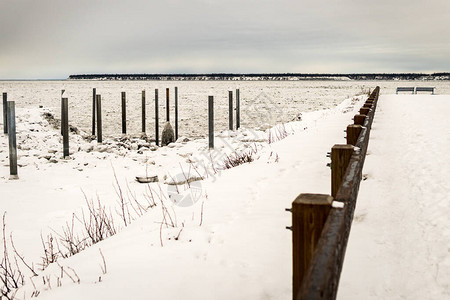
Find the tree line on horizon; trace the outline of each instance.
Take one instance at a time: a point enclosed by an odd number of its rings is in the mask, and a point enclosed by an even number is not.
[[[433,73],[429,74],[425,73],[350,73],[352,74],[312,73],[210,73],[188,74],[186,73],[160,74],[88,74],[70,75],[67,79],[90,80],[96,79],[125,80],[174,80],[178,79],[217,80],[232,80],[259,79],[263,80],[268,79],[279,78],[280,80],[293,78],[302,79],[306,79],[347,78],[353,80],[392,80],[396,79],[405,80],[432,79],[450,79],[450,72],[441,72],[439,73]]]

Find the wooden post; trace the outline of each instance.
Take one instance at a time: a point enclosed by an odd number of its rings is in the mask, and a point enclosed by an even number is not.
[[[362,126],[360,125],[348,125],[347,128],[346,132],[347,134],[346,141],[347,139],[347,144],[355,146],[359,136],[362,129]]]
[[[365,121],[366,115],[358,114],[354,116],[354,123],[355,125],[359,125],[363,126]]]
[[[366,108],[372,108],[372,103],[366,103],[368,102],[364,103],[363,107]]]
[[[178,140],[178,89],[179,88],[175,87],[175,141]]]
[[[98,143],[102,143],[102,124],[101,105],[101,95],[96,95],[96,100],[97,118],[97,139]]]
[[[239,129],[240,127],[240,90],[238,89],[236,89],[236,129]]]
[[[145,135],[146,129],[146,99],[145,90],[143,90],[142,93],[142,133],[144,133]]]
[[[169,104],[169,88],[166,88],[166,121],[169,122],[170,120],[170,115],[169,111],[170,113]]]
[[[3,120],[4,130],[4,134],[8,134],[8,124],[7,103],[7,93],[3,93]]]
[[[9,153],[10,175],[9,180],[18,179],[17,162],[17,157],[16,134],[15,111],[15,101],[7,101],[7,115],[8,127],[9,149]]]
[[[68,114],[68,98],[62,98],[62,117],[63,125],[62,123],[63,133],[63,157],[68,159],[69,155],[69,135]]]
[[[229,91],[229,130],[233,130],[233,92],[231,91]]]
[[[158,89],[155,89],[155,142],[158,147],[159,145],[159,114],[158,97]]]
[[[126,93],[124,92],[121,93],[122,107],[122,134],[126,134]]]
[[[316,194],[300,194],[292,203],[292,227],[293,249],[293,300],[297,298],[303,279],[306,274],[313,255],[327,218],[330,211],[333,199],[330,195]]]
[[[368,115],[370,110],[370,108],[364,107],[363,106],[360,110],[360,114],[364,115]]]
[[[347,168],[349,162],[355,148],[351,145],[333,145],[331,152],[331,197],[335,198],[341,184]]]
[[[209,123],[208,121],[209,137],[209,148],[212,149],[214,148],[214,107],[213,101],[214,103],[214,98],[213,96],[209,96],[208,99],[208,111],[209,119],[208,117]]]
[[[96,88],[93,88],[92,106],[92,135],[95,136],[96,118]]]
[[[63,128],[64,120],[63,103],[62,97],[65,91],[66,90],[61,90],[61,125],[60,127],[61,131],[61,135],[63,135],[64,131],[64,126]]]

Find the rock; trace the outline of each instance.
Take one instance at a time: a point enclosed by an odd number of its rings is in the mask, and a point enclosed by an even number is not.
[[[162,132],[161,143],[162,146],[165,146],[169,144],[169,143],[173,143],[175,140],[175,134],[173,129],[170,123],[168,122],[167,121]]]
[[[190,141],[190,139],[186,137],[182,136],[184,137],[177,138],[179,139],[175,142],[180,143],[185,143],[189,141]]]
[[[157,175],[152,175],[148,176],[136,176],[136,180],[140,183],[147,183],[158,182],[159,180]]]

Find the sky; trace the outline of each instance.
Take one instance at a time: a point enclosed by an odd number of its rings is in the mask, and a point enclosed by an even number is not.
[[[0,79],[63,79],[72,74],[129,73],[220,73],[224,72],[243,73],[356,73],[433,72],[450,71],[450,1],[446,0],[295,0],[229,0],[225,1],[203,0],[79,0],[0,0]]]

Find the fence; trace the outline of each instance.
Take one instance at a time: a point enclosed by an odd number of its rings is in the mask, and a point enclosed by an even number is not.
[[[358,193],[361,179],[364,162],[368,146],[370,132],[377,104],[380,88],[376,87],[360,110],[360,114],[354,116],[354,124],[347,126],[347,144],[333,146],[331,153],[331,195],[309,194],[301,194],[294,201],[290,210],[292,214],[293,248],[293,299],[336,299],[338,286]]]

